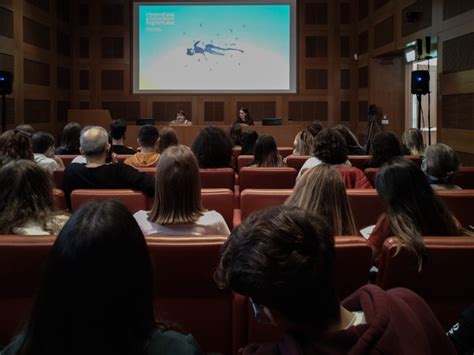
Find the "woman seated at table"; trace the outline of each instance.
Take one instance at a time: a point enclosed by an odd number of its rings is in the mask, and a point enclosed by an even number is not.
[[[177,111],[175,120],[171,121],[170,124],[170,125],[179,126],[187,126],[192,125],[192,123],[191,121],[186,119],[186,116],[184,111],[182,110],[178,110],[180,111]]]

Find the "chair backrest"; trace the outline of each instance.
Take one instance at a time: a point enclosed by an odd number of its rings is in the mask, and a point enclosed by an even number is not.
[[[336,237],[336,286],[339,297],[342,299],[351,294],[359,288],[367,284],[369,270],[372,264],[372,251],[367,241],[362,237]],[[254,313],[249,303],[247,306],[247,317],[248,321],[247,328],[247,338],[234,340],[236,343],[240,342],[240,346],[253,343],[259,343],[278,340],[282,334],[274,327],[270,325],[262,325],[255,320]]]
[[[117,155],[116,157],[118,162],[120,163],[124,163],[124,161],[128,158],[132,156],[133,155]]]
[[[453,182],[455,184],[459,186],[464,189],[474,189],[474,167],[461,167],[454,177]]]
[[[297,173],[295,169],[286,167],[278,168],[250,168],[242,168],[239,173],[239,184],[241,192],[248,188],[259,189],[292,189],[295,184]]]
[[[202,188],[220,188],[229,189],[233,191],[235,186],[235,173],[234,169],[230,168],[219,168],[217,169],[200,169],[201,185]]]
[[[184,236],[149,236],[147,240],[154,270],[155,300],[155,311],[157,318],[172,321],[179,325],[183,332],[193,334],[205,352],[218,352],[228,354],[232,354],[233,314],[233,293],[219,290],[213,278],[214,271],[219,261],[219,251],[226,238],[214,236],[200,236],[196,237]]]
[[[337,166],[336,169],[341,175],[345,185],[346,189],[354,189],[354,188],[358,189],[373,188],[372,184],[370,182],[365,175],[359,168],[353,167],[347,167]]]
[[[270,207],[282,205],[286,200],[292,193],[292,189],[247,189],[241,193],[240,198],[241,220],[245,220],[250,214],[256,211]]]
[[[232,153],[233,157],[233,160],[236,162],[239,155],[240,155],[241,151],[241,146],[234,146],[233,149]]]
[[[117,200],[126,205],[130,212],[134,213],[141,210],[148,210],[148,204],[146,195],[141,192],[125,189],[79,189],[73,191],[71,194],[71,207],[73,212],[83,204],[89,201],[95,200],[100,201],[111,199]]]
[[[56,209],[56,210],[61,211],[67,210],[67,206],[64,193],[62,190],[57,189],[53,189],[54,204]]]
[[[471,225],[474,225],[474,189],[470,189],[468,190],[435,190],[436,195],[440,197],[441,199],[453,214],[466,229]]]
[[[385,241],[382,249],[377,284],[385,289],[396,287],[404,287],[413,290],[425,299],[437,317],[446,329],[455,323],[460,316],[462,311],[472,304],[474,297],[474,273],[470,272],[474,269],[474,237],[425,237],[426,255],[421,272],[418,272],[418,264],[414,254],[403,247],[395,257],[396,250],[400,242],[398,238],[392,237]]]
[[[293,154],[293,147],[277,147],[278,153],[283,157],[281,158],[285,158],[290,155]]]
[[[358,169],[364,170],[366,163],[369,159],[370,157],[369,155],[365,155],[355,156],[350,155],[349,157],[348,155],[348,159],[353,167],[360,168]]]
[[[53,178],[55,186],[60,189],[62,188],[62,183],[65,169],[63,168],[59,168],[53,171]]]
[[[4,344],[8,344],[12,337],[19,333],[30,315],[31,306],[35,295],[41,283],[42,275],[46,262],[48,254],[55,240],[55,236],[40,236],[36,237],[30,236],[2,235],[0,238],[0,312],[2,321],[0,323],[0,343]]]
[[[291,167],[295,169],[299,172],[306,161],[307,160],[311,158],[311,156],[300,156],[292,155],[287,157],[287,163],[288,167]]]
[[[351,189],[346,191],[357,229],[360,230],[368,226],[376,224],[379,217],[384,212],[384,207],[382,202],[379,198],[375,189]]]
[[[239,155],[237,158],[237,171],[241,172],[240,171],[241,169],[245,167],[248,167],[252,161],[253,161],[254,157],[253,155]]]
[[[73,160],[79,155],[57,155],[63,162],[65,167],[66,167],[71,164],[72,160]]]
[[[229,189],[201,189],[201,196],[203,207],[208,210],[214,210],[220,213],[224,218],[230,230],[234,229],[233,228],[233,192]]]
[[[373,187],[375,187],[375,179],[380,169],[381,168],[368,168],[364,170],[364,174],[365,174],[368,180],[369,180]]]

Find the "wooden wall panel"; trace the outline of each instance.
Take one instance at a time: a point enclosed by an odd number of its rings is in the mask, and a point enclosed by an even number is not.
[[[369,84],[369,70],[368,66],[363,67],[359,68],[359,72],[358,79],[359,77],[358,83],[358,87],[361,88],[368,88]]]
[[[328,25],[328,7],[327,3],[318,3],[306,2],[305,23],[308,25]]]
[[[79,42],[79,57],[82,58],[89,58],[90,52],[90,45],[89,38],[85,37],[80,37]]]
[[[69,57],[71,54],[71,38],[69,34],[58,31],[57,36],[57,50],[58,54]]]
[[[350,42],[351,40],[350,36],[341,36],[340,39],[340,54],[341,58],[346,58],[350,57],[351,51],[351,46]]]
[[[82,90],[89,90],[90,74],[88,70],[80,70],[79,83],[79,89]]]
[[[57,70],[57,88],[59,89],[66,90],[70,90],[71,88],[71,70],[68,68],[62,67],[58,67]]]
[[[15,100],[11,98],[7,98],[6,101],[6,120],[7,124],[13,124],[15,121]],[[1,99],[0,101],[0,112],[2,112],[1,110],[3,110],[3,104]]]
[[[101,9],[101,13],[102,25],[111,26],[120,26],[124,24],[124,5],[119,3],[105,3],[107,4],[102,4]],[[128,5],[128,0],[127,3]]]
[[[390,2],[392,0],[374,0],[374,9],[376,10],[382,7]]]
[[[327,36],[307,36],[306,39],[306,58],[328,58],[328,40]]]
[[[29,124],[36,123],[49,123],[51,116],[51,101],[47,100],[25,99],[24,102],[24,118],[25,116],[24,122]]]
[[[406,36],[422,30],[432,26],[432,18],[433,0],[417,0],[416,2],[406,7],[402,11],[402,19],[403,21],[402,26],[402,36]],[[407,12],[419,12],[420,14],[418,20],[414,22],[407,22]]]
[[[394,16],[392,16],[379,23],[375,24],[374,29],[374,48],[379,48],[384,46],[393,42],[395,38],[394,29]]]
[[[102,70],[101,75],[101,86],[102,90],[123,90],[124,88],[124,71],[122,70]]]
[[[14,71],[14,56],[12,55],[1,53],[0,54],[0,70],[5,71]]]
[[[466,71],[474,69],[474,32],[472,32],[443,42],[443,74]]]
[[[0,8],[0,36],[4,36],[9,38],[13,38],[14,31],[13,22],[13,13],[11,10],[1,7]]]
[[[239,101],[237,103],[237,107],[245,107],[251,112],[251,116],[253,120],[261,120],[265,118],[276,118],[276,102],[249,102]]]
[[[358,38],[358,42],[359,54],[364,54],[368,53],[369,47],[369,35],[368,31],[363,31],[365,32],[360,33]]]
[[[118,102],[102,102],[102,109],[109,110],[111,115],[112,119],[122,119],[130,121],[135,121],[140,118],[140,103],[138,102],[116,101]]]
[[[187,119],[193,121],[192,102],[182,101],[174,101],[176,102],[170,101],[171,102],[163,101],[159,102],[153,102],[153,113],[152,117],[156,120],[162,122],[170,122],[176,118],[176,112],[180,110],[185,111]]]
[[[101,47],[102,51],[102,58],[123,58],[124,54],[124,41],[123,37],[106,37],[102,38],[102,43]]]
[[[443,128],[463,129],[468,130],[474,130],[474,92],[469,94],[455,95],[444,95],[442,99],[442,106]]]
[[[26,3],[30,4],[46,12],[49,12],[50,8],[50,1],[48,0],[25,0],[25,4]]]
[[[24,59],[24,80],[25,84],[30,84],[48,86],[50,85],[50,65],[48,64],[35,61],[27,59]]]
[[[347,122],[351,121],[351,108],[350,101],[341,101],[340,104],[340,109],[341,115],[340,120],[343,122]]]
[[[368,109],[369,105],[368,101],[359,101],[358,106],[359,104],[358,117],[359,121],[363,122],[367,122],[368,120]]]
[[[451,18],[459,15],[466,12],[474,9],[474,1],[470,0],[443,0],[443,20],[447,20]]]
[[[341,3],[340,6],[340,24],[343,25],[350,25],[351,23],[351,3]]]
[[[67,122],[68,112],[68,111],[71,107],[71,105],[70,101],[58,101],[57,104],[57,119],[56,117],[57,122],[63,122],[61,123]]]
[[[365,19],[369,14],[369,1],[367,0],[358,0],[358,19],[361,20]]]
[[[289,119],[293,121],[315,121],[313,120],[328,121],[328,102],[322,101],[291,101],[289,104]]]
[[[24,42],[32,45],[46,50],[50,50],[51,46],[50,33],[50,28],[34,20],[24,16],[23,21],[23,38]]]
[[[225,104],[226,103],[217,101],[211,102],[209,101],[204,103],[204,121],[207,122],[223,122],[225,118]]]
[[[351,74],[349,69],[342,69],[340,75],[340,88],[346,90],[350,89],[350,76]]]
[[[326,90],[328,87],[328,70],[326,69],[307,69],[306,72],[306,89],[309,90]]]

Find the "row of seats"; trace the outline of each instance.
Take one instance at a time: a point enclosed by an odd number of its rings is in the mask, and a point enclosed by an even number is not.
[[[257,323],[246,297],[217,289],[213,279],[213,273],[218,262],[220,249],[226,238],[218,236],[195,237],[187,236],[152,236],[146,238],[154,269],[155,298],[157,319],[166,319],[177,323],[184,332],[192,333],[206,352],[237,353],[239,348],[249,343],[275,339],[278,335],[275,329],[270,326]],[[398,240],[394,238],[387,239],[383,247],[380,269],[376,282],[384,289],[402,286],[414,290],[424,297],[446,329],[453,324],[460,314],[474,299],[474,274],[463,270],[472,270],[474,266],[474,238],[464,237],[426,237],[427,255],[422,271],[418,273],[416,260],[404,248],[395,256]],[[0,324],[0,343],[7,343],[20,329],[29,312],[29,308],[40,281],[49,250],[54,242],[54,237],[35,238],[16,236],[0,236],[0,313],[2,317]],[[371,248],[363,237],[336,237],[336,286],[341,299],[367,283],[368,272],[371,265]]]
[[[239,224],[253,212],[274,206],[282,205],[292,193],[292,189],[247,189],[240,194],[240,209],[234,209],[233,204],[234,197],[231,189],[202,189],[201,195],[204,208],[218,211],[225,219],[230,229]],[[152,204],[152,199],[146,197],[143,193],[130,190],[76,190],[72,192],[71,197],[72,211],[76,210],[82,204],[90,200],[100,200],[114,198],[124,203],[132,213],[141,210],[149,210]],[[377,219],[384,210],[383,204],[374,189],[354,189],[347,191],[349,201],[354,217],[356,226],[359,230],[365,227],[376,223]],[[474,190],[439,190],[435,192],[443,201],[465,228],[474,225]],[[55,190],[55,198],[58,208],[65,208],[64,193],[60,190]]]

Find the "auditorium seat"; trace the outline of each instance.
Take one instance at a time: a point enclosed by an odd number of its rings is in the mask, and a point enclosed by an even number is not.
[[[124,161],[128,158],[132,156],[133,155],[117,155],[116,157],[118,162],[120,163],[124,163]]]
[[[369,181],[372,185],[374,188],[375,186],[375,179],[380,169],[378,168],[366,168],[364,171],[364,173]]]
[[[233,348],[232,335],[238,336],[235,332],[242,329],[233,326],[233,303],[234,295],[228,290],[219,290],[214,281],[213,274],[219,259],[219,251],[227,237],[201,236],[197,237],[181,236],[168,237],[158,236],[149,236],[147,240],[154,269],[155,301],[156,318],[170,321],[177,324],[184,333],[191,333],[205,352],[219,352],[225,354],[231,354]]]
[[[472,304],[474,297],[474,253],[474,237],[439,237],[424,237],[426,248],[426,257],[421,272],[418,272],[418,265],[415,256],[404,247],[395,256],[400,239],[394,237],[387,239],[384,243],[380,260],[380,268],[377,277],[377,284],[386,290],[395,287],[406,287],[416,292],[425,299],[446,330],[458,320],[462,311]]]
[[[252,155],[239,155],[237,159],[237,168],[240,173],[240,170],[245,167],[248,167],[254,159],[254,156]]]
[[[349,202],[354,218],[357,230],[360,230],[368,226],[376,224],[379,217],[384,212],[384,207],[377,194],[376,190],[372,189],[347,189],[347,194]]]
[[[220,188],[229,189],[233,191],[235,186],[235,173],[234,169],[230,168],[219,168],[217,169],[200,169],[201,185],[202,188]]]
[[[372,189],[372,185],[363,172],[359,169],[355,167],[347,167],[337,166],[336,169],[341,175],[345,185],[346,189]]]
[[[53,171],[53,177],[54,183],[57,188],[62,188],[62,183],[65,169],[63,168],[59,168]]]
[[[307,160],[311,158],[311,156],[300,156],[292,155],[287,157],[287,166],[295,169],[299,172],[306,161]]]
[[[65,167],[66,167],[71,164],[72,160],[73,160],[78,156],[76,155],[57,155],[57,157],[61,158],[61,159],[63,162]]]
[[[233,220],[234,212],[233,205],[234,199],[232,190],[228,189],[202,189],[201,192],[202,203],[204,208],[208,210],[214,210],[220,213],[224,218],[230,230],[234,229],[233,228]]]
[[[453,214],[466,229],[471,225],[474,225],[474,189],[467,189],[465,190],[436,190],[435,192],[437,196],[439,196]]]
[[[19,333],[27,320],[29,316],[33,299],[41,282],[42,274],[48,254],[55,240],[54,236],[31,237],[33,236],[0,235],[0,316],[1,320],[0,325],[0,344],[7,345],[13,337]]]
[[[131,213],[134,213],[141,210],[148,210],[148,206],[147,197],[141,192],[125,189],[80,189],[72,191],[71,195],[71,203],[72,211],[76,210],[83,204],[89,201],[95,200],[100,201],[110,199],[117,200],[125,204]]]
[[[362,237],[355,236],[353,237],[336,237],[336,289],[341,300],[348,296],[361,287],[367,284],[369,270],[372,265],[372,251],[367,241]],[[260,324],[255,319],[254,313],[249,302],[247,302],[247,329],[236,333],[240,335],[246,333],[247,337],[233,340],[241,347],[253,343],[260,343],[270,341],[277,341],[282,334],[276,328],[271,325]]]
[[[366,164],[369,159],[370,159],[370,155],[353,156],[351,155],[347,157],[353,167],[356,167],[362,170],[366,169]],[[419,166],[421,166],[421,159],[420,157],[410,156],[406,156],[404,157],[412,161]]]
[[[293,153],[294,148],[292,147],[277,147],[278,153],[283,157],[281,158],[285,158]]]
[[[58,189],[53,189],[54,204],[56,209],[59,211],[63,211],[67,210],[67,206],[64,193],[62,190]]]
[[[282,205],[286,200],[292,193],[292,189],[247,189],[241,193],[240,200],[240,215],[241,221],[246,219],[250,214],[256,211],[264,209],[270,207]],[[234,221],[237,222],[241,222],[239,221]]]
[[[292,168],[255,168],[245,167],[240,170],[239,175],[239,181],[240,193],[249,188],[256,189],[290,189],[294,187],[297,174],[296,170]]]
[[[464,189],[474,189],[474,167],[461,167],[454,177],[453,182],[455,184],[459,186]]]

